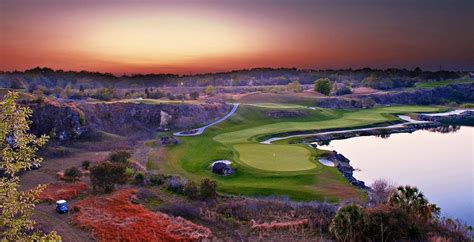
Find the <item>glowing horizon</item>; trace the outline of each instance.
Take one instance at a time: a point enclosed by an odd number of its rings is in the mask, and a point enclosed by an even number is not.
[[[198,1],[180,2],[131,1],[115,0],[108,1],[9,0],[1,2],[0,71],[23,70],[43,65],[54,69],[108,72],[116,74],[151,73],[169,73],[184,74],[223,71],[260,67],[289,67],[319,69],[360,68],[364,67],[383,68],[413,68],[417,66],[427,69],[474,70],[474,17],[469,12],[474,9],[472,1],[459,0],[454,4],[438,3],[434,1],[424,0],[415,2],[401,1],[397,4],[390,1],[363,0],[356,5],[346,1],[311,1],[299,0],[291,4],[284,1],[222,1],[218,2]]]

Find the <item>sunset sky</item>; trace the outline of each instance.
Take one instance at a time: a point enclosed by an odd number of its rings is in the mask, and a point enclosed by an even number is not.
[[[357,68],[365,67],[384,68],[390,67],[411,68],[419,66],[425,69],[474,70],[474,0],[320,0],[284,0],[203,1],[75,0],[0,0],[0,70],[22,70],[40,66],[66,70],[84,70],[116,73],[174,73],[183,74],[221,71],[257,67],[290,67],[320,69]]]

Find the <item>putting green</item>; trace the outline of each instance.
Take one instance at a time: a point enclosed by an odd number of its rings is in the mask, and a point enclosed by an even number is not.
[[[297,145],[275,145],[253,144],[238,144],[233,146],[239,154],[239,159],[246,164],[257,169],[271,171],[300,171],[312,169],[318,167],[315,163],[311,161],[312,155],[308,149]]]

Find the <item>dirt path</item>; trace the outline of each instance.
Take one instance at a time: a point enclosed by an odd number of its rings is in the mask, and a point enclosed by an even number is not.
[[[73,242],[78,241],[94,241],[94,240],[87,231],[78,228],[71,225],[71,216],[67,214],[60,214],[55,211],[54,204],[42,203],[36,206],[35,212],[33,217],[37,223],[38,227],[47,232],[54,230],[62,237],[62,241],[68,242],[69,241]],[[70,206],[72,205],[70,202]]]
[[[56,178],[56,173],[61,170],[74,166],[79,167],[84,160],[97,161],[102,160],[107,156],[108,152],[84,152],[68,157],[48,159],[43,162],[40,169],[25,172],[21,177],[21,190],[26,190],[34,188],[39,184],[44,184],[58,182]],[[62,237],[62,241],[93,241],[93,239],[88,232],[72,225],[70,215],[66,214],[60,214],[55,211],[55,204],[44,202],[36,205],[33,217],[37,224],[38,228],[46,232],[54,230]],[[72,208],[75,202],[70,200],[68,203],[70,208]]]
[[[102,160],[106,158],[109,152],[83,152],[69,157],[64,157],[58,158],[48,159],[42,162],[42,167],[39,169],[25,172],[21,177],[21,189],[25,190],[30,189],[35,187],[39,184],[44,184],[58,181],[56,178],[56,173],[64,169],[66,169],[72,166],[80,167],[81,163],[85,160],[88,160],[92,162]]]

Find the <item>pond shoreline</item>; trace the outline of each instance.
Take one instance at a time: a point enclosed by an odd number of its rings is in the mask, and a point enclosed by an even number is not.
[[[328,132],[313,135],[309,137],[304,137],[293,143],[309,143],[312,147],[316,148],[320,145],[328,144],[332,140],[339,140],[362,136],[379,136],[382,138],[387,138],[394,133],[412,133],[418,130],[444,127],[450,123],[456,123],[468,120],[470,126],[474,126],[474,111],[470,110],[465,110],[462,112],[456,112],[452,114],[446,115],[442,113],[439,115],[431,115],[419,114],[416,120],[408,116],[398,115],[398,117],[408,122],[382,127],[375,127],[371,128],[347,130]],[[364,190],[371,191],[370,187],[366,186],[365,182],[357,179],[353,175],[354,169],[350,164],[350,160],[343,155],[334,150],[329,152],[327,155],[320,157],[331,161],[335,164],[335,166],[347,180],[348,182],[357,187]],[[287,138],[294,138],[295,136]],[[447,130],[449,132],[449,126]]]
[[[353,176],[353,172],[356,170],[350,165],[350,160],[343,155],[339,153],[336,151],[331,151],[327,154],[325,155],[318,158],[320,158],[325,159],[333,163],[334,163],[334,165],[348,181],[348,182],[357,187],[364,190],[370,190],[370,188],[364,184],[366,183],[362,181],[357,179]]]

